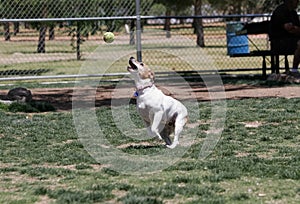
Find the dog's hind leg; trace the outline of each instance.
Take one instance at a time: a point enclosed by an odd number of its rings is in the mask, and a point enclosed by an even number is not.
[[[182,118],[177,117],[175,123],[174,139],[172,144],[171,145],[167,145],[167,147],[172,149],[176,147],[179,143],[179,137],[183,129],[183,128],[187,121],[187,118],[186,117]]]
[[[174,130],[173,131],[171,130],[175,128],[172,126],[165,125],[165,126],[161,132],[160,133],[166,144],[167,145],[171,145],[172,143],[171,138],[170,140],[170,135]]]

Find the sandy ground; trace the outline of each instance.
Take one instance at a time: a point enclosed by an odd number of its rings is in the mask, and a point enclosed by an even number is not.
[[[266,87],[253,85],[224,85],[224,87],[213,87],[208,89],[200,83],[193,83],[189,88],[174,85],[172,86],[167,86],[159,87],[164,93],[180,100],[188,100],[207,101],[221,99],[236,99],[259,98],[268,98],[272,97],[279,98],[281,97],[286,98],[293,98],[300,97],[300,86],[287,85],[278,87]],[[54,88],[30,89],[33,96],[33,100],[50,102],[52,104],[56,107],[57,111],[72,111],[72,101],[82,102],[82,104],[91,103],[95,103],[95,106],[110,106],[112,98],[114,101],[113,105],[124,104],[130,102],[134,103],[134,99],[133,94],[136,90],[130,84],[122,87],[106,86],[97,87],[97,89],[89,87],[71,88]],[[0,90],[0,99],[4,99],[8,91],[9,90]]]

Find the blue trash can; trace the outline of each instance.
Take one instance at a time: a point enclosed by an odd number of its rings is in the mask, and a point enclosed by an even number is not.
[[[243,28],[243,24],[240,22],[228,22],[226,26],[227,47],[227,53],[228,55],[237,54],[242,54],[249,53],[249,48],[247,35],[236,35],[236,32],[239,31]]]

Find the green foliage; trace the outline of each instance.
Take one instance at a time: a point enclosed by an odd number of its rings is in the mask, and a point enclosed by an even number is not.
[[[71,175],[72,171],[68,169],[56,168],[46,168],[42,167],[32,168],[28,167],[30,168],[23,169],[19,172],[22,174],[27,174],[31,176],[32,177],[44,178],[50,175],[63,176]]]
[[[39,112],[38,109],[37,109],[29,104],[30,103],[21,103],[16,102],[12,103],[9,107],[9,111],[14,112]]]
[[[264,0],[263,3],[263,11],[265,12],[269,12],[269,13],[273,11],[277,6],[283,2],[283,0]]]
[[[8,104],[0,103],[0,110],[8,111],[9,109],[9,105]]]
[[[47,102],[43,102],[31,101],[33,102],[24,103],[20,102],[15,102],[11,104],[7,107],[7,110],[11,112],[24,112],[28,113],[35,112],[42,112],[55,111],[55,107],[49,103]]]
[[[278,5],[283,1],[281,0],[265,0],[261,1],[253,0],[242,0],[236,1],[226,0],[222,1],[216,0],[207,0],[210,4],[210,5],[221,13],[228,14],[241,14],[243,13],[252,14],[271,13],[275,8]]]
[[[174,12],[175,16],[178,12],[185,10],[187,8],[192,6],[194,1],[195,0],[184,0],[186,1],[178,0],[155,0],[156,3],[164,5],[166,8],[166,10],[170,10]]]
[[[121,199],[122,203],[127,204],[162,204],[164,203],[160,200],[156,198],[143,196],[127,195],[129,196],[125,196],[127,197]]]
[[[52,198],[56,199],[56,203],[62,203],[60,204],[71,203],[91,203],[100,202],[110,198],[114,198],[112,194],[107,194],[107,192],[99,191],[95,191],[84,193],[80,191],[67,190],[63,189],[60,189],[58,190],[51,191],[50,189],[48,194],[50,198]]]
[[[233,200],[242,201],[248,200],[250,198],[248,194],[244,193],[239,193],[241,194],[237,194],[233,195],[232,199],[233,197]]]
[[[160,3],[155,3],[157,4],[154,4],[151,8],[149,12],[151,15],[158,16],[164,16],[166,12],[166,9],[164,5]]]

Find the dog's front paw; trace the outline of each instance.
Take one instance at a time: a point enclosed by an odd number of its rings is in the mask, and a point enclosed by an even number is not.
[[[170,145],[166,145],[168,148],[173,149],[180,143],[177,141],[175,142],[174,142]]]

